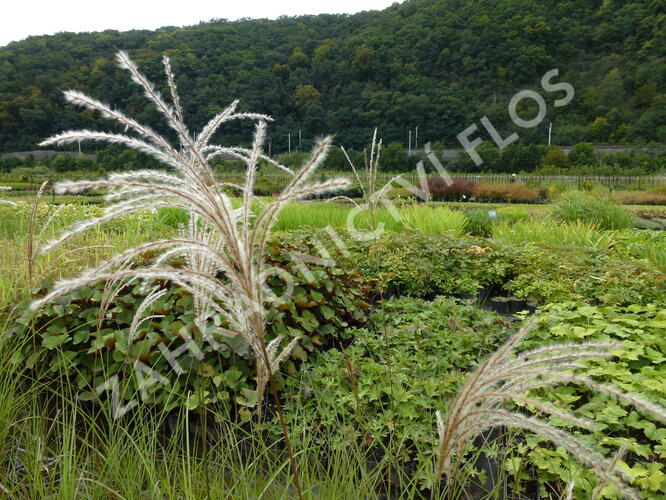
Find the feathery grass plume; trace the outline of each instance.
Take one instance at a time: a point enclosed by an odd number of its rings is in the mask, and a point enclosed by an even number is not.
[[[375,128],[373,134],[369,156],[366,148],[363,152],[364,163],[363,177],[352,161],[344,147],[340,147],[352,170],[360,187],[365,203],[361,205],[351,198],[344,196],[335,197],[328,201],[333,201],[337,199],[344,199],[351,202],[358,211],[367,208],[370,214],[371,222],[371,227],[374,233],[378,232],[377,221],[377,213],[382,199],[395,220],[400,220],[400,215],[393,205],[383,198],[384,193],[391,187],[393,182],[403,175],[398,175],[392,178],[379,189],[377,185],[377,177],[379,169],[382,144],[382,139],[377,139],[377,129]]]
[[[6,200],[0,199],[0,204],[6,204],[15,206],[17,204],[16,203]],[[0,186],[0,191],[8,191],[12,190],[12,188],[8,186]]]
[[[612,357],[611,350],[622,348],[621,344],[597,343],[569,344],[557,344],[515,354],[516,349],[538,320],[534,319],[525,324],[511,339],[488,358],[471,374],[449,406],[445,419],[436,411],[439,440],[437,454],[436,481],[444,472],[449,479],[455,478],[456,466],[473,438],[491,428],[503,426],[522,429],[539,434],[566,450],[596,473],[604,484],[614,484],[625,497],[639,499],[639,495],[626,484],[630,478],[617,466],[618,454],[611,461],[577,437],[534,416],[505,409],[506,403],[514,402],[528,409],[547,415],[552,415],[574,426],[590,429],[595,422],[575,416],[570,412],[556,407],[532,395],[530,391],[563,383],[578,384],[594,391],[607,393],[666,423],[666,409],[636,396],[627,393],[613,386],[599,383],[577,373],[585,367],[581,362],[589,359]]]
[[[65,91],[65,98],[73,104],[95,111],[125,127],[127,134],[77,130],[61,133],[42,142],[41,146],[70,144],[88,140],[121,144],[152,156],[171,168],[171,172],[146,170],[111,174],[104,180],[57,183],[55,187],[56,193],[73,192],[98,188],[107,189],[108,206],[102,216],[79,223],[58,238],[43,247],[41,251],[49,251],[88,229],[132,211],[168,207],[183,209],[189,214],[189,223],[179,237],[143,244],[118,255],[75,278],[58,282],[49,294],[32,304],[33,310],[79,286],[102,280],[140,279],[146,281],[169,280],[193,294],[198,335],[194,340],[200,343],[215,341],[209,333],[212,314],[223,314],[229,321],[228,334],[242,336],[252,348],[256,359],[258,404],[262,402],[266,384],[294,346],[296,339],[280,350],[280,338],[267,343],[265,324],[265,304],[268,298],[264,279],[270,274],[263,257],[267,241],[281,209],[290,202],[307,195],[343,188],[348,185],[347,179],[335,179],[319,184],[308,184],[308,179],[325,158],[331,139],[326,138],[318,142],[309,159],[299,172],[295,172],[267,157],[263,152],[268,115],[237,112],[237,100],[208,122],[198,135],[193,135],[183,121],[183,113],[169,59],[165,55],[163,62],[172,103],[168,103],[125,52],[119,52],[116,59],[155,106],[178,137],[179,145],[175,146],[155,131],[110,106],[77,91]],[[260,159],[292,174],[292,180],[274,202],[269,203],[258,213],[253,212],[253,188]],[[222,154],[229,154],[243,161],[247,167],[240,208],[234,208],[221,183],[217,182],[208,160]],[[257,121],[252,148],[224,147],[209,143],[220,126],[237,118]],[[136,257],[147,251],[162,253],[149,265],[139,269],[127,265]],[[169,264],[171,257],[183,257],[186,265],[177,269]],[[144,303],[148,307],[155,295]]]

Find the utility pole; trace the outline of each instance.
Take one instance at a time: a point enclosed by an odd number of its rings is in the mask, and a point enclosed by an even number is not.
[[[292,134],[288,133],[288,152],[290,155],[291,151],[291,135]]]
[[[418,127],[419,126],[415,127],[415,149],[419,150],[418,149]]]
[[[302,140],[301,133],[301,129],[299,129],[299,150],[301,150],[301,138]]]
[[[550,122],[548,136],[548,144],[549,148],[551,146],[552,128],[552,122]]]
[[[412,132],[410,128],[408,136],[408,154],[411,154],[412,138]]]
[[[272,139],[269,135],[268,142],[268,154],[269,158],[273,156],[271,154],[272,144]]]

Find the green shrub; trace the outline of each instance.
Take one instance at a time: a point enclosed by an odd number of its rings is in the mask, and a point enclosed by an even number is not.
[[[450,234],[434,235],[418,233],[383,233],[380,238],[366,243],[355,250],[354,259],[359,267],[370,277],[378,279],[386,291],[395,294],[421,297],[437,294],[474,294],[480,289],[501,282],[505,275],[508,264],[500,253],[483,246],[486,241],[472,238],[456,237]]]
[[[394,200],[416,200],[415,194],[405,188],[394,187],[394,188],[389,189],[385,192],[385,196],[389,199]]]
[[[554,342],[616,342],[622,344],[613,358],[587,362],[589,374],[602,383],[609,383],[660,405],[666,405],[666,344],[663,339],[666,332],[666,310],[662,306],[593,307],[583,303],[556,304],[546,307],[542,322],[531,334],[526,347],[535,347]],[[612,397],[591,391],[580,386],[566,385],[551,389],[541,396],[567,410],[575,410],[580,415],[596,421],[589,443],[610,455],[614,447],[625,446],[627,450],[623,467],[632,479],[631,484],[641,492],[641,497],[654,500],[663,499],[666,492],[666,429],[651,417],[640,414]],[[561,453],[539,437],[526,435],[525,459],[517,458],[513,465],[526,461],[536,467],[536,474],[545,493],[545,483],[567,483],[573,478],[575,482],[575,498],[586,498],[599,482],[592,472],[571,460],[570,456]],[[552,416],[549,423],[562,426],[562,422]],[[612,489],[608,487],[607,492],[612,495]]]
[[[540,166],[548,166],[556,168],[565,168],[568,163],[567,154],[560,148],[556,147],[552,147],[540,158],[539,163]]]
[[[141,324],[135,339],[128,339],[133,319],[147,293],[141,285],[130,284],[117,295],[104,315],[100,313],[105,284],[101,283],[92,287],[82,287],[57,299],[39,311],[28,325],[31,338],[22,351],[15,354],[14,361],[35,372],[36,378],[57,384],[72,384],[79,389],[81,400],[95,400],[97,387],[117,375],[122,406],[138,399],[165,412],[178,407],[196,408],[200,403],[200,394],[204,394],[206,403],[254,406],[256,401],[254,359],[248,344],[240,335],[233,335],[224,328],[229,324],[223,316],[214,317],[214,327],[208,332],[219,344],[218,349],[203,340],[200,344],[204,357],[198,361],[196,350],[187,350],[187,339],[199,335],[195,326],[192,297],[185,290],[163,283],[157,283],[168,292],[146,310],[145,315],[158,315]],[[362,323],[369,308],[365,298],[370,289],[369,282],[345,258],[337,257],[337,267],[315,262],[303,267],[299,252],[317,256],[314,244],[303,237],[296,247],[283,240],[269,243],[267,263],[287,270],[293,281],[294,288],[290,299],[273,303],[267,317],[270,339],[281,335],[285,343],[297,335],[301,340],[282,369],[294,372],[296,363],[307,359],[308,354],[318,349],[332,347],[349,326]],[[176,360],[182,369],[180,376],[171,366],[159,348],[162,343],[171,351],[184,350]],[[285,281],[280,275],[269,278],[268,283],[277,297],[284,293]],[[46,293],[52,284],[46,281],[35,292],[36,296]],[[150,369],[155,371],[143,393],[140,388]]]
[[[598,197],[589,195],[575,191],[564,194],[554,205],[552,214],[557,220],[565,222],[573,222],[578,221],[590,223],[595,225],[600,229],[623,229],[632,227],[632,215],[614,200],[606,197]]]
[[[432,452],[436,437],[434,430],[435,410],[445,411],[446,400],[453,396],[467,373],[504,340],[509,332],[507,323],[501,318],[472,306],[461,305],[450,299],[439,297],[433,302],[411,299],[388,300],[364,328],[352,330],[353,343],[343,352],[333,350],[317,355],[302,366],[300,375],[287,380],[287,392],[296,396],[288,400],[285,413],[289,423],[297,428],[296,435],[306,434],[323,443],[331,443],[331,437],[338,440],[338,446],[347,446],[355,441],[366,445],[371,452],[382,453],[392,436],[397,436],[400,443],[399,459],[403,465],[432,459]],[[419,478],[421,488],[431,479],[431,475]]]
[[[576,144],[575,144],[568,156],[568,161],[570,165],[583,166],[591,166],[597,163],[598,155],[591,144],[586,142],[581,142]]]
[[[634,259],[630,252],[637,253],[639,249],[625,250],[618,252],[614,250],[587,249],[540,243],[541,244],[518,242],[507,246],[497,242],[495,251],[507,262],[506,276],[507,280],[502,286],[509,294],[539,304],[577,300],[583,300],[592,304],[625,306],[631,304],[666,303],[666,275],[651,262]]]

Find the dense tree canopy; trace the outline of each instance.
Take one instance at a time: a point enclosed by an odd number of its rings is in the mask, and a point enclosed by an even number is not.
[[[360,150],[376,126],[387,144],[396,140],[406,146],[408,131],[419,127],[419,144],[428,141],[455,144],[457,134],[486,114],[503,137],[516,130],[523,144],[546,142],[549,122],[553,122],[554,144],[573,144],[579,142],[666,143],[666,4],[661,0],[407,0],[380,12],[230,22],[218,20],[186,28],[163,28],[156,31],[106,32],[33,37],[0,48],[0,151],[30,150],[40,139],[70,127],[108,127],[100,117],[65,104],[60,91],[74,87],[131,112],[138,119],[159,127],[159,117],[113,61],[115,50],[125,48],[151,77],[160,82],[160,54],[170,55],[193,130],[235,98],[241,98],[243,109],[272,114],[277,119],[270,132],[273,153],[287,151],[287,133],[294,139],[300,129],[305,149],[318,134],[335,133],[337,142]],[[548,104],[548,119],[533,129],[519,129],[510,121],[507,106],[514,92],[526,88],[540,91]],[[553,101],[562,95],[544,92],[539,85],[543,73],[559,67],[558,81],[571,82],[577,94],[569,106],[554,108]],[[220,140],[247,141],[249,124],[226,130]]]

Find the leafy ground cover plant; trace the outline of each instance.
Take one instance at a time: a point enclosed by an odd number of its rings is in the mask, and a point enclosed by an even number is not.
[[[244,419],[257,403],[255,365],[256,355],[243,337],[223,335],[228,318],[217,315],[212,322],[219,329],[215,334],[220,343],[217,349],[205,344],[198,351],[184,348],[196,329],[192,295],[185,289],[163,282],[163,294],[145,307],[146,291],[137,283],[130,283],[115,295],[113,303],[108,304],[108,285],[104,283],[91,284],[62,295],[46,306],[31,321],[32,340],[14,355],[14,364],[33,370],[37,379],[50,384],[70,384],[78,388],[81,400],[93,400],[98,397],[96,391],[109,377],[117,377],[120,387],[117,394],[123,406],[139,400],[165,413],[181,407],[193,410],[204,404],[226,405],[232,418],[241,408]],[[266,261],[290,273],[293,278],[293,293],[284,300],[271,304],[267,314],[268,329],[270,338],[301,339],[285,363],[284,370],[294,374],[297,365],[315,351],[335,346],[348,326],[364,322],[369,306],[365,299],[371,285],[348,260],[340,259],[335,267],[313,262],[305,268],[298,257],[303,252],[314,253],[314,243],[305,243],[296,247],[284,239],[282,243],[268,242]],[[275,277],[267,282],[276,296],[283,296],[284,282]],[[165,353],[183,351],[177,360],[181,370],[173,370]],[[160,379],[142,389],[141,385],[148,372],[160,374]],[[36,297],[47,294],[52,283],[46,281],[34,291]]]
[[[333,450],[360,443],[376,454],[398,457],[403,465],[396,473],[418,477],[420,488],[451,488],[453,484],[472,480],[474,472],[467,469],[474,449],[472,438],[487,428],[500,424],[525,429],[508,442],[497,441],[494,445],[509,446],[515,453],[501,464],[510,478],[512,494],[521,494],[537,483],[544,498],[569,486],[585,499],[599,486],[600,499],[621,492],[630,498],[638,498],[632,486],[647,498],[660,498],[666,483],[660,462],[664,444],[659,422],[666,419],[665,396],[659,371],[666,358],[661,333],[666,312],[653,305],[616,310],[571,303],[551,306],[537,326],[524,328],[499,350],[513,328],[502,318],[442,296],[432,302],[406,298],[386,301],[364,328],[355,330],[353,343],[343,350],[329,350],[310,359],[286,384],[299,394],[288,403],[290,422],[307,435]],[[631,451],[613,463],[613,450],[625,446]],[[440,416],[438,437],[431,434],[437,412]],[[448,471],[445,485],[437,479],[441,471]],[[466,469],[457,475],[456,466]],[[581,470],[581,461],[590,468]],[[492,454],[493,447],[483,449]]]
[[[370,277],[381,277],[384,291],[394,295],[430,296],[442,293],[455,294],[475,294],[481,289],[501,282],[508,264],[500,253],[494,251],[482,240],[471,238],[461,238],[451,234],[395,233],[386,232],[377,241],[364,247],[358,264]]]
[[[532,243],[522,239],[508,243],[498,239],[491,240],[448,234],[425,234],[419,231],[387,232],[371,242],[357,241],[344,231],[339,231],[352,263],[369,279],[377,280],[379,289],[389,296],[404,295],[419,297],[431,297],[438,294],[474,295],[478,292],[492,288],[537,304],[575,300],[582,300],[601,305],[622,305],[656,303],[666,300],[666,274],[652,261],[647,259],[647,254],[657,252],[664,236],[659,233],[650,238],[644,232],[636,231],[614,235],[615,245],[611,248],[586,248],[561,244],[564,235],[554,244],[546,242]],[[333,259],[343,262],[347,258],[329,238],[325,231],[288,231],[283,236],[296,248],[308,241],[322,242]]]
[[[543,321],[528,336],[524,343],[526,348],[533,348],[554,342],[610,342],[619,344],[609,359],[599,358],[585,362],[585,372],[601,383],[611,383],[625,392],[656,403],[664,407],[666,403],[666,387],[663,382],[666,372],[666,312],[662,303],[621,307],[597,307],[578,302],[548,305],[545,309]],[[566,411],[575,411],[585,418],[594,419],[595,424],[585,442],[590,445],[606,448],[605,456],[612,457],[610,449],[624,447],[627,453],[619,459],[617,465],[635,488],[640,490],[642,498],[657,499],[666,495],[666,473],[664,466],[666,455],[666,430],[654,416],[637,411],[623,399],[598,391],[593,387],[565,385],[540,391],[539,395]],[[564,484],[574,481],[576,494],[586,498],[601,485],[597,498],[614,498],[619,492],[615,485],[602,483],[591,470],[579,467],[557,449],[546,445],[543,437],[528,437],[522,456],[507,465],[518,468],[527,460],[535,466],[542,483],[542,493],[547,494],[545,483],[559,482]],[[548,418],[550,424],[565,429],[570,429],[564,421],[555,415]]]
[[[228,498],[293,498],[294,489],[285,466],[282,450],[260,433],[248,432],[248,423],[211,419],[207,422],[209,439],[205,441],[196,414],[185,410],[166,415],[143,403],[121,420],[113,420],[110,403],[102,401],[98,410],[91,410],[90,405],[77,399],[77,387],[69,384],[49,385],[35,381],[32,370],[12,364],[12,359],[28,339],[17,336],[0,335],[0,497],[21,499],[46,498],[156,498],[175,499]],[[367,461],[364,447],[351,445],[336,453],[326,453],[305,435],[296,444],[299,452],[296,458],[304,492],[315,491],[322,498],[374,498],[381,489],[387,471],[395,467],[395,460],[389,457],[371,463]],[[408,492],[415,489],[407,480],[401,487]],[[7,322],[2,331],[9,331],[11,322]],[[418,498],[414,493],[407,498]]]
[[[594,446],[593,436],[572,429],[596,430],[598,421],[613,413],[610,405],[617,401],[661,422],[666,422],[666,409],[662,405],[664,398],[650,399],[641,395],[635,387],[628,391],[593,378],[584,363],[614,357],[610,353],[627,347],[619,343],[590,341],[541,345],[533,349],[517,351],[536,323],[534,319],[526,324],[502,346],[496,350],[471,373],[447,409],[446,418],[438,411],[437,426],[439,436],[436,478],[444,471],[449,479],[456,478],[456,465],[472,442],[472,438],[489,429],[506,426],[535,433],[540,440],[548,441],[567,452],[574,460],[582,463],[597,476],[600,484],[592,496],[596,497],[607,487],[612,487],[624,497],[636,499],[642,496],[627,484],[636,478],[618,465],[627,450],[622,446],[616,457],[606,458],[599,448]],[[584,416],[570,408],[559,407],[552,404],[553,398],[538,396],[539,389],[551,389],[563,385],[578,386],[612,401],[597,406],[603,417],[588,410]],[[666,477],[662,472],[647,482],[648,489],[664,491],[661,487],[662,478]],[[507,408],[507,404],[512,402],[521,407],[517,412]],[[573,336],[577,340],[586,337],[579,332]],[[570,472],[569,483],[574,479]],[[552,419],[560,425],[552,425]],[[609,377],[616,383],[617,378]]]
[[[354,443],[362,443],[370,454],[389,455],[400,459],[402,470],[396,473],[412,476],[422,488],[432,486],[433,475],[432,464],[436,440],[432,430],[436,411],[445,409],[445,401],[454,396],[464,374],[476,365],[479,358],[493,351],[509,334],[508,324],[505,320],[474,307],[457,303],[452,299],[439,297],[433,303],[417,299],[393,299],[385,302],[365,327],[351,331],[353,343],[343,350],[331,350],[321,353],[304,364],[298,374],[287,379],[287,391],[295,395],[287,404],[287,418],[290,424],[332,450],[344,449]]]
[[[629,231],[622,234],[618,243],[615,247],[619,254],[625,256],[630,259],[643,259],[649,262],[657,268],[661,273],[666,273],[666,232],[662,231]]]
[[[543,304],[573,300],[584,300],[590,303],[608,305],[622,305],[656,303],[666,300],[666,277],[663,272],[650,263],[632,258],[625,253],[530,243],[506,245],[493,244],[494,249],[507,260],[508,264],[503,288],[510,294],[537,304]]]

